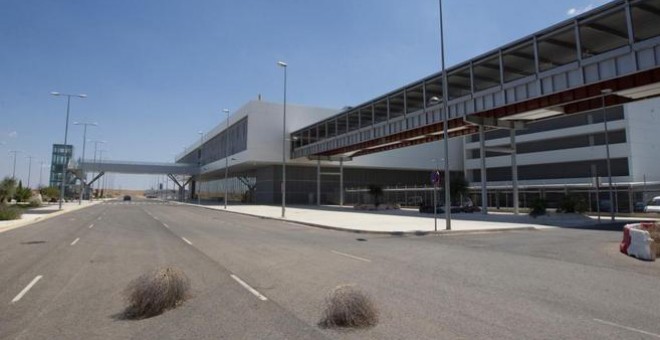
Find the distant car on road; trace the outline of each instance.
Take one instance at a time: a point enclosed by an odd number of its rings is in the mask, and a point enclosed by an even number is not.
[[[130,195],[126,195],[123,197],[123,201],[131,201],[131,199],[132,199]]]
[[[659,213],[660,213],[660,196],[656,196],[658,197],[654,197],[646,206],[644,211],[648,213],[652,212]]]

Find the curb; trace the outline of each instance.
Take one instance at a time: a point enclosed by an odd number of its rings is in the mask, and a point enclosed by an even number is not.
[[[84,206],[78,206],[74,208],[67,210],[57,211],[42,217],[38,217],[33,220],[25,221],[20,221],[15,224],[6,227],[0,230],[0,234],[8,231],[40,222],[62,215],[67,213],[72,212],[103,203],[103,201],[95,201]]]
[[[181,202],[173,202],[173,203],[217,211],[230,213],[262,219],[269,220],[273,220],[298,224],[322,229],[339,231],[360,234],[386,235],[401,236],[422,236],[429,235],[440,236],[463,235],[476,234],[495,233],[517,231],[539,231],[540,229],[533,227],[505,228],[484,229],[470,230],[449,230],[427,231],[420,230],[414,231],[379,231],[365,230],[337,227],[324,225],[308,222],[264,216],[215,208],[207,206]]]

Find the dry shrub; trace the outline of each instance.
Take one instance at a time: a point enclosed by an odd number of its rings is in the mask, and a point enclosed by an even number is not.
[[[165,311],[176,307],[189,297],[190,281],[183,271],[177,268],[169,267],[164,268],[159,268],[149,273],[144,274],[131,282],[124,292],[126,300],[129,304],[123,312],[123,317],[127,319],[143,319],[159,315]]]
[[[369,296],[352,285],[343,285],[335,288],[331,294],[326,299],[326,308],[324,312],[323,318],[319,323],[320,326],[326,328],[366,328],[375,326],[378,322],[379,315],[377,307]]]

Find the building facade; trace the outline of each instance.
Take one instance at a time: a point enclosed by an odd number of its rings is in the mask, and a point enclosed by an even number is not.
[[[608,145],[615,204],[619,211],[631,211],[636,202],[644,202],[660,192],[660,139],[657,134],[660,130],[660,99],[650,99],[613,107],[588,111],[535,122],[516,132],[516,147],[519,184],[521,188],[521,206],[528,205],[532,200],[541,197],[555,204],[567,193],[578,194],[590,202],[590,206],[595,210],[597,202],[605,208],[609,207],[609,176],[607,166]],[[487,184],[491,206],[512,206],[512,160],[510,155],[490,151],[486,153]],[[465,175],[477,191],[481,184],[480,148],[478,135],[465,137]],[[493,149],[510,147],[510,130],[494,130],[486,133],[486,148]]]

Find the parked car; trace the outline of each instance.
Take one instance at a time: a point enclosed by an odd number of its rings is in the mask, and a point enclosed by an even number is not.
[[[433,213],[433,205],[420,205],[419,210],[420,213]],[[435,212],[438,214],[443,214],[444,212],[443,205],[437,205],[435,208]]]
[[[654,212],[656,213],[660,213],[660,196],[656,196],[658,197],[654,197],[646,206],[644,211],[648,213]]]
[[[460,213],[467,213],[480,212],[482,208],[475,206],[451,206],[451,214]],[[433,205],[421,205],[419,209],[419,213],[433,213]],[[444,203],[439,203],[436,207],[436,214],[444,214]]]
[[[123,198],[124,201],[131,201],[131,199],[132,199],[130,195],[125,195]]]
[[[644,212],[645,210],[646,204],[643,202],[635,202],[633,208],[634,212]]]

